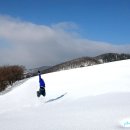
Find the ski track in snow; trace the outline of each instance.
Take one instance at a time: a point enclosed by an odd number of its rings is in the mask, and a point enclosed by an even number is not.
[[[63,71],[42,75],[42,77],[46,83],[46,90],[47,96],[38,98],[37,99],[36,92],[39,88],[39,82],[37,76],[29,79],[22,84],[19,84],[19,87],[16,87],[4,95],[0,95],[0,129],[5,130],[39,130],[43,129],[48,130],[117,130],[130,129],[130,60],[121,61],[103,64]]]

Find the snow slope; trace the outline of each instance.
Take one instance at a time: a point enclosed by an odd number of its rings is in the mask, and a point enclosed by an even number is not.
[[[0,129],[3,130],[59,130],[118,130],[127,128],[130,129],[130,66],[130,60],[123,60],[125,61],[120,61],[87,67],[69,70],[63,71],[42,75],[42,76],[46,83],[46,89],[47,95],[44,99],[44,97],[37,98],[36,91],[39,89],[38,76],[31,78],[11,91],[3,95],[0,95]]]

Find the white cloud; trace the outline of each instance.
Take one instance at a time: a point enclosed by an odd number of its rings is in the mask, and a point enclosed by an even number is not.
[[[60,62],[71,59],[83,56],[92,56],[97,55],[102,53],[111,52],[128,53],[130,50],[130,45],[113,45],[109,43],[98,42],[80,38],[79,34],[75,32],[78,30],[78,26],[76,25],[77,24],[64,22],[49,26],[33,24],[33,23],[23,21],[9,17],[5,16],[0,16],[0,39],[4,39],[8,44],[4,47],[0,48],[0,53],[1,65],[6,64],[19,64],[24,65],[30,68],[32,67],[36,67],[44,65],[53,65]],[[5,43],[0,40],[0,46]]]

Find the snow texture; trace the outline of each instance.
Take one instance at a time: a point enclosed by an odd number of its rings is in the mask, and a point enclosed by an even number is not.
[[[0,96],[0,129],[3,130],[59,130],[115,130],[130,129],[130,60],[124,60],[122,61],[112,62],[93,66],[68,70],[42,75],[42,77],[46,83],[46,97],[42,97],[42,95],[39,99],[36,95],[36,92],[39,88],[39,83],[38,76],[29,79],[23,83],[13,89],[7,93]]]

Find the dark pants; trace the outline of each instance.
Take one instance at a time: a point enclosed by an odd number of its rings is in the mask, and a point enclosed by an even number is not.
[[[37,96],[40,97],[40,95],[46,96],[46,93],[45,88],[40,88],[38,92],[37,90]]]

